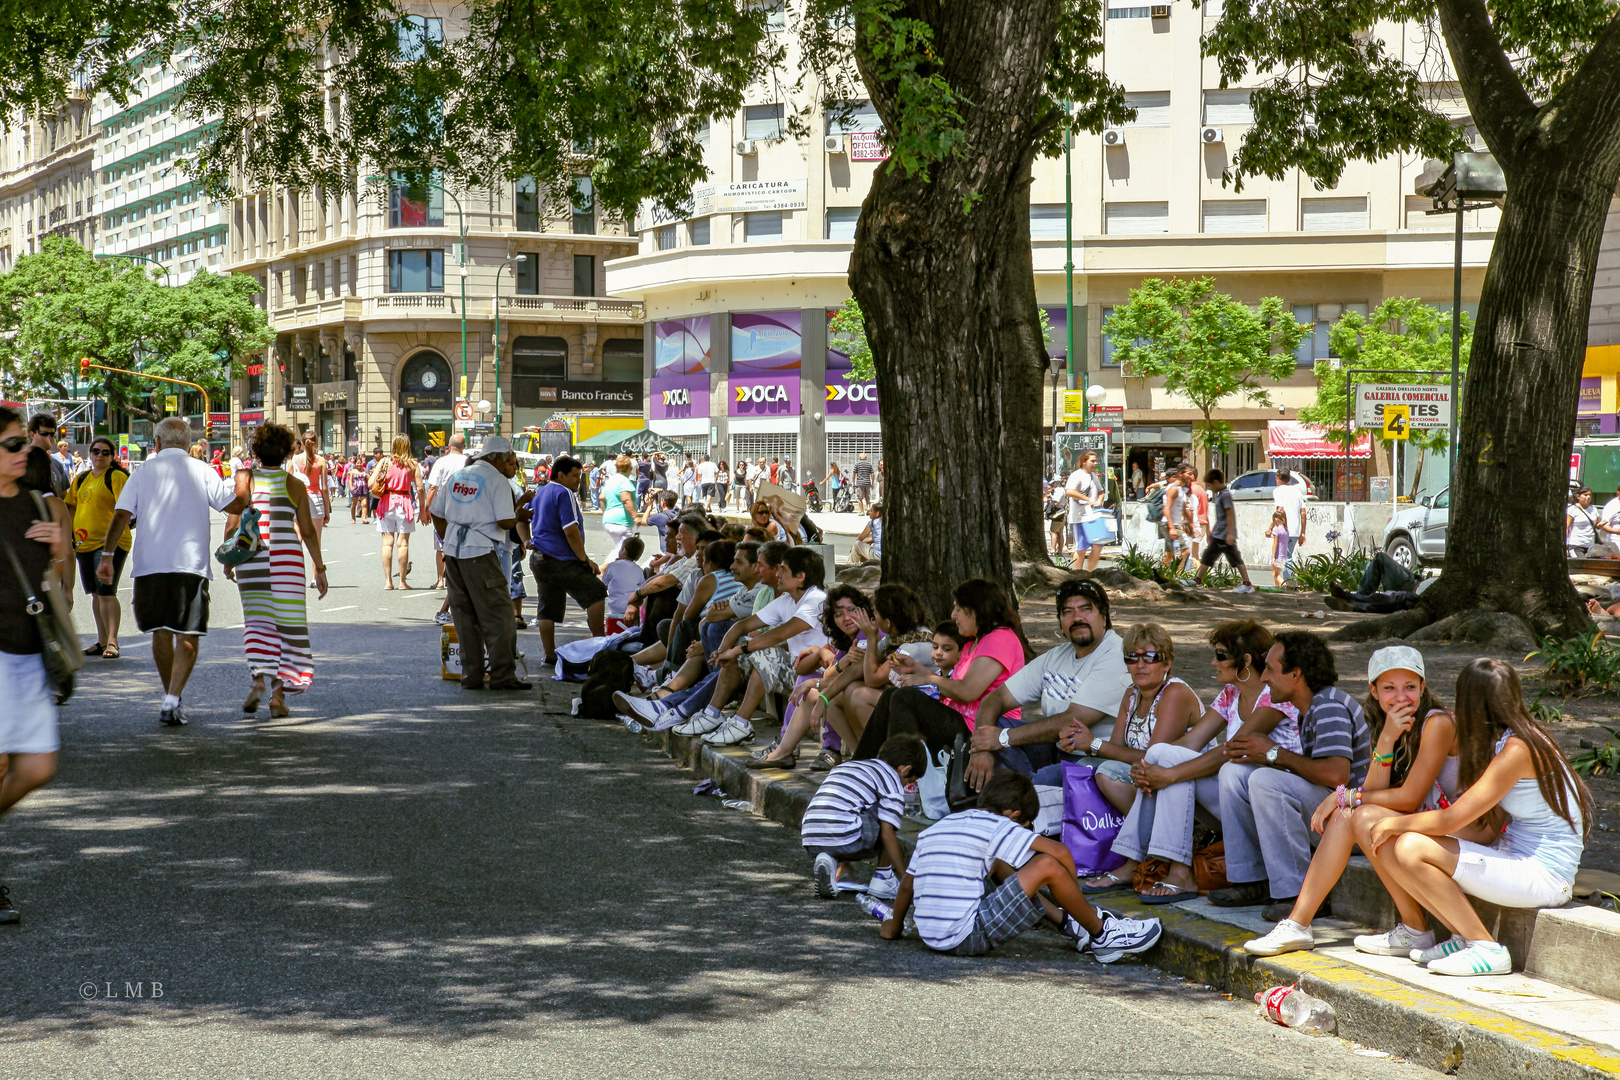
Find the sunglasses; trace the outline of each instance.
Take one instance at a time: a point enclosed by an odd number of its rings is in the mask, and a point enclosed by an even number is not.
[[[1123,654],[1123,661],[1128,664],[1143,662],[1152,664],[1169,661],[1168,655],[1153,651],[1146,652],[1131,652]]]
[[[109,449],[97,448],[92,448],[89,452],[91,456],[113,456],[113,451]]]
[[[56,429],[46,429],[42,428],[33,434],[49,438],[54,438],[57,433]]]
[[[25,436],[14,436],[0,441],[0,449],[4,449],[6,452],[15,454],[21,451],[29,445],[30,440]]]
[[[1214,658],[1216,662],[1223,663],[1228,663],[1233,661],[1233,656],[1225,651],[1218,649],[1214,651]]]

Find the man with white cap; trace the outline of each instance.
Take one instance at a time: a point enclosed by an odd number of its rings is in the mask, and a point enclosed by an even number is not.
[[[1308,869],[1312,853],[1311,817],[1324,798],[1338,786],[1361,787],[1371,760],[1369,729],[1362,706],[1335,685],[1339,678],[1333,656],[1324,639],[1306,631],[1286,631],[1276,634],[1262,676],[1274,702],[1291,702],[1300,712],[1301,753],[1290,752],[1263,735],[1238,735],[1225,744],[1226,763],[1219,772],[1222,823],[1229,887],[1213,891],[1208,899],[1217,906],[1240,907],[1271,902],[1263,916],[1275,922],[1289,915]]]
[[[487,665],[490,690],[528,690],[533,685],[515,678],[515,630],[508,579],[496,550],[517,522],[513,494],[508,479],[516,470],[516,457],[507,438],[492,435],[464,467],[446,478],[428,509],[445,556],[445,574],[450,608],[460,648],[463,689],[484,689]]]

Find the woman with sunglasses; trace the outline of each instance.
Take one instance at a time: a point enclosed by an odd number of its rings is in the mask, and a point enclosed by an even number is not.
[[[1123,814],[1131,808],[1137,794],[1130,770],[1141,761],[1151,746],[1180,740],[1205,711],[1200,698],[1185,681],[1170,674],[1174,659],[1174,645],[1167,631],[1158,624],[1135,624],[1122,633],[1123,657],[1132,685],[1122,701],[1110,736],[1092,755],[1100,759],[1094,777],[1103,796]]]
[[[1260,675],[1273,640],[1271,633],[1254,620],[1231,620],[1214,626],[1207,639],[1214,648],[1214,675],[1223,688],[1198,723],[1177,741],[1152,745],[1129,773],[1137,791],[1112,849],[1128,860],[1121,868],[1083,882],[1085,892],[1096,894],[1129,887],[1136,865],[1146,858],[1161,858],[1170,864],[1167,873],[1138,894],[1145,903],[1162,904],[1195,898],[1199,892],[1191,866],[1195,808],[1201,807],[1218,821],[1221,812],[1218,773],[1226,759],[1218,739],[1223,731],[1227,740],[1239,734],[1265,734],[1284,748],[1299,752],[1298,710],[1288,702],[1274,703]]]
[[[59,748],[55,694],[49,682],[43,658],[43,645],[34,616],[28,612],[29,597],[36,595],[47,571],[54,567],[58,582],[70,582],[72,563],[66,529],[52,518],[49,509],[42,515],[33,491],[24,482],[32,448],[20,413],[0,405],[0,700],[5,702],[0,717],[0,814],[55,776]],[[6,888],[0,885],[0,923],[17,923],[21,916],[12,908]],[[40,448],[38,458],[45,469],[46,491],[51,481],[48,454]],[[20,581],[5,549],[21,564],[24,580]]]
[[[117,499],[129,477],[118,458],[116,448],[107,436],[98,436],[89,444],[90,469],[76,475],[64,495],[64,503],[73,510],[73,536],[82,587],[91,598],[98,637],[96,645],[85,650],[85,655],[117,660],[121,656],[117,639],[121,621],[121,607],[116,593],[131,543],[131,533],[125,530],[112,557],[113,577],[111,584],[99,582],[96,577],[102,549],[116,506]]]

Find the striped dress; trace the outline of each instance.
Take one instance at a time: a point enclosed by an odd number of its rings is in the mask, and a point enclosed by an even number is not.
[[[244,617],[244,646],[249,668],[255,678],[263,676],[280,682],[287,693],[301,692],[312,683],[313,669],[306,613],[306,586],[304,553],[296,527],[295,510],[288,493],[286,472],[281,469],[253,469],[252,504],[259,512],[261,536],[267,548],[235,569]]]

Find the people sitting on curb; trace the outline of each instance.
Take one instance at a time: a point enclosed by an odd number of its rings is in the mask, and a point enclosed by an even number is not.
[[[926,767],[925,747],[917,736],[903,735],[887,740],[874,760],[845,762],[833,767],[807,804],[800,826],[802,844],[813,859],[814,892],[823,899],[836,897],[838,884],[850,876],[852,862],[875,860],[877,865],[865,892],[886,901],[895,897],[907,865],[897,834],[902,825],[905,786],[921,775]]]
[[[827,771],[843,761],[842,750],[855,745],[857,736],[840,720],[834,724],[818,723],[808,703],[813,700],[820,705],[825,694],[819,687],[832,685],[848,674],[857,674],[864,669],[864,656],[869,651],[868,640],[859,630],[861,620],[869,623],[872,612],[871,600],[853,586],[841,582],[828,590],[820,623],[829,644],[823,646],[822,667],[800,676],[784,707],[781,732],[769,751],[749,762],[748,768],[777,767],[792,768],[797,761],[797,748],[803,737],[813,729],[824,747],[815,763],[823,766],[819,771]]]

